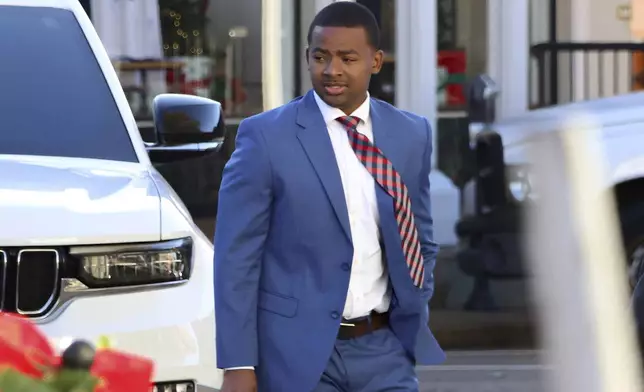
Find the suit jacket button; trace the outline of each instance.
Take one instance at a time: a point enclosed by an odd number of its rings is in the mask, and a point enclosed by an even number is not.
[[[350,269],[350,265],[347,263],[343,263],[341,267],[343,271],[349,271]]]
[[[339,313],[334,311],[331,313],[331,317],[334,319],[338,319],[339,317]]]

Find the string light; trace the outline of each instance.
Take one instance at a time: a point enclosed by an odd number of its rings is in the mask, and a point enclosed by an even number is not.
[[[204,43],[201,35],[203,26],[193,25],[196,23],[200,23],[203,16],[203,12],[196,8],[191,6],[180,0],[166,0],[167,4],[162,11],[165,19],[164,26],[170,27],[170,31],[166,31],[165,36],[165,40],[171,41],[164,43],[163,50],[172,50],[172,56],[178,56],[184,55],[193,56],[204,55]],[[177,11],[177,8],[181,8],[181,12]],[[176,41],[178,37],[181,41]]]

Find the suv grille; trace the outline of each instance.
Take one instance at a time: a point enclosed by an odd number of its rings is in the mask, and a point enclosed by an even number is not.
[[[0,311],[13,312],[29,317],[38,317],[47,313],[55,303],[59,293],[60,283],[61,253],[55,249],[7,248],[9,249],[0,249]]]

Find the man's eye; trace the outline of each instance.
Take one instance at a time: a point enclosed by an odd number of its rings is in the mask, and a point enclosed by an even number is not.
[[[344,58],[343,61],[347,63],[351,63],[356,61],[356,59],[352,58]]]
[[[318,56],[313,56],[314,60],[317,61],[322,61],[325,59],[321,56],[317,55]]]

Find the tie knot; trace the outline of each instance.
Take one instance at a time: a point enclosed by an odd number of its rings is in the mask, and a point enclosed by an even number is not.
[[[350,130],[355,131],[360,121],[360,118],[355,116],[342,116],[335,119],[339,122],[348,130]]]

